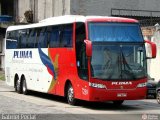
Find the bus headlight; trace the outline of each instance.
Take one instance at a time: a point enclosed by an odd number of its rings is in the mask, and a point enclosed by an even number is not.
[[[89,82],[89,86],[95,88],[105,89],[104,88],[106,89],[106,85],[102,84],[93,83]]]
[[[136,86],[139,88],[144,87],[146,87],[147,83],[146,85],[146,81],[145,83],[140,83]]]

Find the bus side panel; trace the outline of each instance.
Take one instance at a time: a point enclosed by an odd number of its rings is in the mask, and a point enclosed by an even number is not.
[[[43,92],[47,92],[51,83],[52,77],[49,73],[48,75],[47,69],[43,63],[42,62],[40,58],[40,56],[37,49],[17,49],[13,50],[9,49],[11,50],[6,50],[6,80],[7,84],[14,86],[14,80],[15,74],[18,74],[19,78],[20,79],[23,74],[26,80],[27,86],[28,89]],[[47,49],[43,49],[43,52],[47,54],[48,54]]]
[[[52,84],[51,84],[48,92],[51,94],[53,94],[54,89],[57,91],[55,92],[57,95],[61,95],[62,97],[63,93],[63,90],[64,92],[63,88],[61,88],[64,84],[66,79],[69,79],[67,78],[69,67],[71,66],[69,66],[71,63],[69,53],[69,49],[65,48],[49,48],[49,52],[54,68],[55,69],[51,71],[54,72],[50,74],[52,74]]]
[[[7,84],[11,86],[14,86],[14,80],[13,82],[14,76],[13,72],[14,70],[14,66],[12,64],[12,54],[11,56],[12,52],[11,50],[6,50],[5,53],[6,54],[5,57],[5,79]]]
[[[25,77],[27,85],[27,89],[41,92],[59,95],[64,96],[64,91],[66,80],[69,80],[73,86],[73,87],[75,91],[75,97],[79,99],[82,99],[87,100],[88,98],[88,81],[82,80],[79,77],[77,73],[77,69],[76,62],[75,52],[73,48],[52,48],[46,49],[42,48],[40,53],[38,49],[14,49],[16,50],[11,49],[6,50],[6,81],[8,85],[14,86],[14,80],[15,74],[19,74],[18,75],[20,79],[23,74]]]
[[[55,82],[55,84],[51,84],[51,88],[48,92],[52,94],[53,94],[54,89],[56,89],[56,95],[64,96],[65,94],[65,85],[67,80],[71,83],[75,92],[75,98],[80,99],[87,100],[89,99],[88,82],[87,80],[83,80],[79,78],[77,70],[76,60],[75,53],[74,49],[70,48],[60,48],[58,49],[52,48],[49,49],[50,52],[49,52],[55,68],[56,79],[54,79],[54,76],[52,80],[56,81]]]
[[[76,81],[76,77],[75,77],[77,74],[76,66],[76,62],[75,62],[76,60],[73,48],[50,48],[49,51],[51,58],[52,59],[55,70],[55,74],[56,74],[55,78],[53,77],[54,82],[55,80],[55,86],[53,83],[50,87],[50,90],[48,92],[52,94],[55,87],[56,89],[56,94],[59,95],[64,96],[65,92],[64,94],[65,89],[64,91],[66,81],[69,80],[73,86],[74,88]]]

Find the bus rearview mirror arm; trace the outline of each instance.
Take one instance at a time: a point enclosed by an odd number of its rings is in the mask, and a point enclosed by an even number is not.
[[[148,40],[145,40],[145,43],[149,44],[151,46],[151,50],[152,56],[150,57],[145,57],[148,59],[156,58],[157,51],[156,44]]]

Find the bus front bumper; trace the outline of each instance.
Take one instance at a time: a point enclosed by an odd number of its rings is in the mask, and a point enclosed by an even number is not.
[[[109,90],[105,89],[91,88],[90,87],[89,101],[100,101],[102,102],[107,101],[122,100],[130,100],[145,99],[146,97],[146,91],[147,91],[146,87],[142,87],[144,88],[129,89],[121,90],[122,89],[118,89],[112,90],[114,89]]]

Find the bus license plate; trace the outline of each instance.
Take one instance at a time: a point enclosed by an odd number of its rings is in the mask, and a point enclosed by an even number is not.
[[[119,93],[118,92],[117,97],[127,97],[127,93]]]

